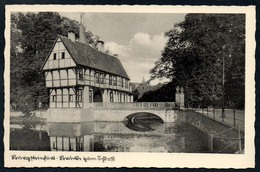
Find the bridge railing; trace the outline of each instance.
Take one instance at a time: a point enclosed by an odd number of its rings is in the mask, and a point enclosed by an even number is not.
[[[98,109],[99,108],[119,109],[152,109],[152,108],[156,109],[173,108],[175,107],[175,103],[173,102],[128,102],[120,103],[102,102],[95,102],[94,104],[94,108]]]

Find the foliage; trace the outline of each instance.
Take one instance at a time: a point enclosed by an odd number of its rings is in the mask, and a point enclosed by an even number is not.
[[[139,92],[136,88],[132,93],[133,93],[133,98],[134,102],[138,100],[138,97],[140,93]]]
[[[164,85],[158,89],[156,90],[145,92],[142,97],[137,100],[139,102],[161,102],[165,101],[170,102],[174,102],[175,100],[175,89],[173,89],[177,86],[172,82],[169,83]]]
[[[184,21],[177,24],[169,31],[164,34],[168,37],[168,41],[163,51],[160,59],[156,62],[154,68],[150,69],[151,75],[151,79],[160,78],[168,78],[177,85],[181,86],[185,88],[185,101],[189,104],[200,105],[208,105],[221,106],[222,91],[222,81],[223,58],[224,56],[225,74],[225,92],[226,106],[240,108],[244,107],[245,60],[245,14],[187,14]]]
[[[65,17],[61,17],[58,13],[50,12],[40,12],[38,13],[12,13],[11,18],[11,43],[10,72],[11,81],[10,82],[11,95],[10,97],[12,105],[14,102],[18,108],[22,109],[27,106],[37,107],[38,103],[42,101],[44,106],[48,106],[48,94],[45,85],[44,74],[41,67],[58,34],[66,36],[69,30],[75,30],[76,36],[79,35],[79,27],[80,25],[77,21],[71,20]],[[93,35],[89,30],[85,34],[90,43],[95,44],[99,37]]]

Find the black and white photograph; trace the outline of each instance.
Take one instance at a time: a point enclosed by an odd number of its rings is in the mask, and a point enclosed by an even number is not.
[[[8,166],[51,166],[65,167],[72,166],[126,166],[127,161],[134,161],[129,166],[143,166],[164,167],[217,167],[213,161],[223,161],[223,168],[248,167],[254,166],[254,83],[255,19],[253,7],[217,7],[192,8],[161,6],[55,6],[31,5],[25,6],[8,6],[6,14],[8,23],[5,34],[7,43],[5,50],[5,90],[6,94],[5,113],[5,154]],[[211,161],[208,165],[205,161],[191,165],[187,162],[177,163],[186,159],[197,159],[200,158]],[[157,166],[155,162],[160,163],[160,157],[170,160]],[[244,163],[224,162],[237,159]]]

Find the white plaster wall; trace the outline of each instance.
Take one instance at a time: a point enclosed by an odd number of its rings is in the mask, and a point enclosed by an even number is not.
[[[48,115],[47,122],[72,122],[70,123],[77,122],[81,122],[94,121],[93,115],[93,111],[85,109],[73,108],[49,108],[48,111]]]
[[[124,109],[125,110],[115,109],[88,109],[68,108],[51,108],[48,110],[49,116],[46,122],[78,122],[99,121],[124,121],[125,118],[129,115],[139,112],[146,112],[154,114],[160,117],[165,122],[176,122],[177,120],[177,114],[174,110],[169,111],[161,110],[136,110],[128,109],[130,110]]]

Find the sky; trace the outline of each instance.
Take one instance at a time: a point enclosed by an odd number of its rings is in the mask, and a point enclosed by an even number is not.
[[[83,18],[83,23],[86,28],[94,34],[99,36],[105,43],[105,49],[107,49],[113,54],[118,54],[118,57],[124,67],[130,78],[130,82],[142,82],[142,79],[148,80],[150,76],[149,70],[154,67],[154,62],[161,57],[161,53],[165,46],[167,39],[164,35],[164,33],[170,30],[174,24],[184,20],[185,14],[163,13],[84,13]],[[61,13],[59,14],[74,20],[80,21],[80,13]],[[155,80],[150,83],[153,85],[167,80]]]

